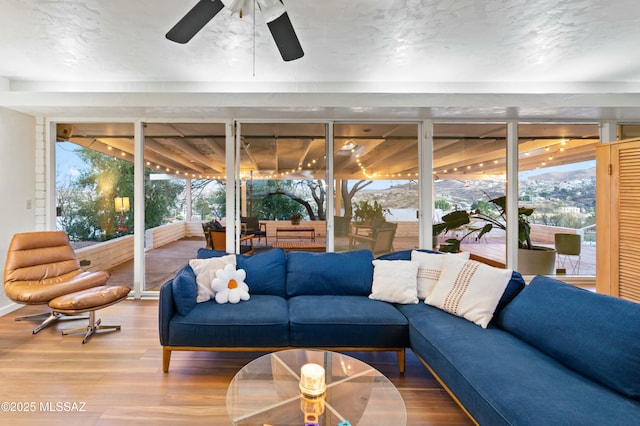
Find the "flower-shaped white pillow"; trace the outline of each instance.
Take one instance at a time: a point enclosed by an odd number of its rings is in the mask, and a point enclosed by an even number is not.
[[[236,255],[226,255],[226,256],[203,259],[190,259],[189,264],[193,270],[196,276],[197,288],[197,303],[206,302],[215,297],[211,287],[211,283],[215,276],[216,271],[224,268],[226,264],[236,265]]]
[[[246,272],[242,269],[237,269],[236,271],[235,265],[228,264],[222,269],[215,272],[216,277],[212,280],[211,287],[215,294],[215,301],[220,304],[229,303],[237,303],[241,300],[249,300],[249,286],[243,281],[246,277]]]

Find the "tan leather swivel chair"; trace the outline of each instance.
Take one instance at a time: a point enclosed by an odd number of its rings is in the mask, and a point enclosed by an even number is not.
[[[96,272],[89,272],[81,269],[77,258],[64,231],[45,231],[15,234],[10,244],[6,260],[4,274],[4,289],[7,296],[16,303],[28,305],[47,304],[52,300],[60,296],[95,287],[105,285],[109,278],[109,273],[104,271]],[[40,317],[47,316],[45,320],[33,330],[33,335],[53,322],[66,316],[56,312],[48,311],[43,313],[19,317],[15,320],[36,319]],[[71,320],[85,317],[72,316]]]

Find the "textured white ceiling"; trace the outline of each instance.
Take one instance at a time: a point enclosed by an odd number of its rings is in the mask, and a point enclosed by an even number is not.
[[[601,82],[640,81],[640,55],[636,54],[640,35],[640,3],[636,0],[422,0],[322,0],[287,0],[286,6],[305,52],[303,59],[289,63],[282,62],[259,11],[256,22],[255,77],[254,73],[253,24],[251,13],[241,19],[225,9],[185,46],[164,39],[165,34],[198,0],[1,0],[0,7],[0,75],[11,80],[64,81],[86,81],[333,82]]]
[[[283,63],[259,11],[256,17],[254,50],[254,23],[250,12],[243,18],[223,10],[185,46],[165,40],[164,35],[198,0],[0,0],[0,91],[89,92],[129,91],[176,92],[313,92],[466,93],[578,93],[587,91],[625,93],[640,91],[640,55],[636,54],[640,38],[640,1],[634,0],[293,0],[284,1],[306,55],[297,61]],[[484,106],[510,106],[483,100]],[[625,106],[600,102],[597,106]],[[280,100],[272,105],[288,104]],[[437,106],[449,106],[446,101]]]

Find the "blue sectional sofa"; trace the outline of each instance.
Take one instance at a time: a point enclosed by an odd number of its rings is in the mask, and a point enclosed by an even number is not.
[[[188,265],[161,288],[159,306],[160,341],[163,347],[163,369],[167,373],[172,350],[254,351],[273,350],[294,347],[310,347],[349,351],[374,350],[398,352],[400,372],[404,372],[404,350],[410,348],[475,422],[482,425],[579,425],[631,425],[640,422],[640,305],[577,288],[547,277],[536,277],[526,287],[520,274],[514,272],[489,325],[485,328],[422,302],[415,304],[396,304],[370,299],[373,276],[372,253],[367,251],[340,253],[308,253],[271,250],[248,257],[237,255],[237,267],[246,270],[251,299],[237,304],[196,303],[195,273]],[[412,252],[404,251],[381,257],[388,260],[409,260]],[[198,258],[220,256],[226,253],[200,250]]]

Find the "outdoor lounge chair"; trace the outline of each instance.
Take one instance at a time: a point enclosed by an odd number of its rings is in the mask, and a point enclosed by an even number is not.
[[[226,251],[226,230],[214,230],[210,232],[212,244],[212,249],[219,251]],[[249,255],[254,253],[253,240],[254,236],[250,234],[241,236],[240,241],[240,253],[242,254]]]
[[[353,225],[349,234],[349,248],[354,249],[365,248],[371,250],[375,256],[394,251],[393,244],[398,224],[389,222],[385,222],[372,226]]]
[[[258,218],[253,216],[247,217],[241,216],[242,232],[243,235],[247,235],[252,234],[253,236],[258,238],[258,242],[261,242],[261,238],[264,237],[265,239],[265,244],[268,245],[268,240],[266,227],[266,223],[260,222]]]

